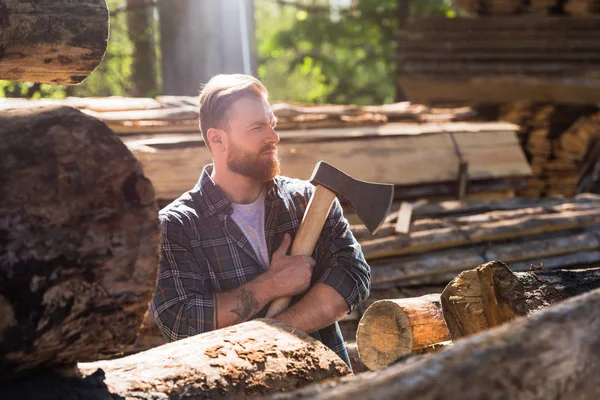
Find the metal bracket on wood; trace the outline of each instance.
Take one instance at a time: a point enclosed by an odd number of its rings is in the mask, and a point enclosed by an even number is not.
[[[457,199],[462,200],[465,198],[467,190],[468,182],[468,163],[463,157],[459,147],[457,143],[453,133],[449,132],[453,145],[454,151],[458,158],[459,162],[457,178]]]

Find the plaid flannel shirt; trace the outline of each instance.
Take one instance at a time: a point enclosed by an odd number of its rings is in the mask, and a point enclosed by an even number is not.
[[[161,226],[161,261],[151,308],[158,325],[167,340],[173,341],[214,329],[215,293],[232,290],[253,279],[266,271],[257,258],[248,240],[237,226],[231,217],[233,209],[229,201],[211,178],[212,164],[204,168],[197,185],[159,212]],[[370,268],[343,215],[340,204],[336,198],[312,256],[316,260],[311,285],[318,282],[327,284],[337,290],[345,299],[351,310],[368,297],[370,286]],[[293,237],[299,226],[314,188],[309,182],[278,176],[267,184],[265,203],[265,235],[270,256],[279,246],[286,232]],[[335,323],[310,334],[334,351],[350,366],[349,360],[339,325]],[[263,318],[268,310],[267,305],[252,318]],[[296,296],[291,302],[297,302],[302,296]]]

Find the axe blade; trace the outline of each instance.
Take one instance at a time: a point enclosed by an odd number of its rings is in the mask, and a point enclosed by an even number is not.
[[[358,180],[351,177],[340,170],[323,161],[319,161],[316,165],[310,180],[312,184],[324,186],[335,193],[338,197],[342,197],[351,204],[365,226],[372,234],[376,233],[384,222],[391,208],[394,192],[394,185],[390,184],[375,183]]]

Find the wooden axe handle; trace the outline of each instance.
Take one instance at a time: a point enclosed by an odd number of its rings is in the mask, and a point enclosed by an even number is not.
[[[312,254],[336,196],[334,192],[325,187],[317,184],[316,188],[310,200],[293,242],[290,255],[295,256],[299,255],[312,256]],[[272,318],[286,309],[291,301],[291,297],[284,297],[276,299],[272,302],[266,314],[266,318]]]

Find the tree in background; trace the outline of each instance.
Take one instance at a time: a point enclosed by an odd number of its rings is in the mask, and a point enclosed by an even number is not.
[[[315,103],[332,103],[377,104],[393,102],[397,99],[395,80],[396,34],[399,22],[399,11],[407,0],[256,0],[257,34],[259,65],[258,74],[269,89],[271,97],[276,100]],[[414,0],[410,2],[410,15],[404,17],[434,16],[452,16],[451,3],[446,0]]]

